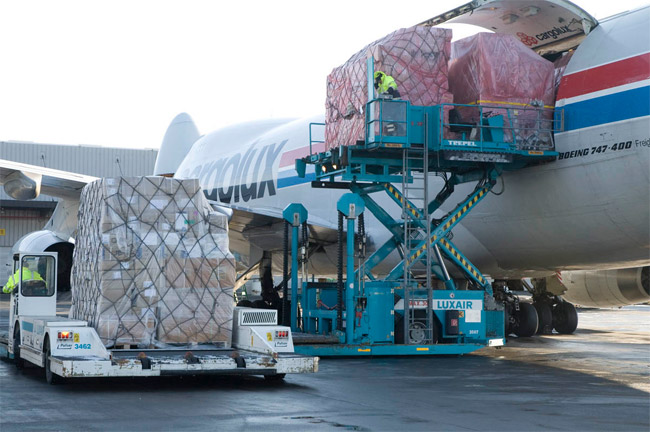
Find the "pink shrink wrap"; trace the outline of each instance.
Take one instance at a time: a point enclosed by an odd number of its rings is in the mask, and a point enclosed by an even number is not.
[[[563,76],[567,66],[569,62],[573,55],[574,51],[569,51],[559,58],[554,62],[554,96],[557,97],[557,93]]]
[[[545,106],[552,106],[554,102],[554,64],[541,57],[512,35],[492,33],[480,33],[452,43],[452,59],[449,66],[449,85],[454,97],[454,103],[465,104],[529,104],[533,101],[542,101]]]
[[[453,43],[451,59],[449,66],[449,84],[455,103],[488,106],[492,108],[482,110],[484,116],[504,115],[505,128],[505,142],[512,142],[514,130],[518,144],[525,145],[528,141],[539,139],[536,129],[542,128],[551,128],[552,111],[548,109],[541,114],[536,108],[553,108],[555,96],[553,64],[541,57],[512,35],[492,33],[479,33]],[[479,109],[470,107],[458,107],[458,112],[463,123],[479,124]],[[514,108],[509,114],[506,108]]]
[[[428,106],[452,102],[447,76],[452,34],[451,30],[429,27],[417,26],[398,30],[370,44],[354,55],[344,64],[334,69],[327,78],[326,120],[325,137],[327,149],[356,144],[356,140],[365,140],[364,116],[365,104],[368,100],[367,87],[367,58],[373,57],[375,71],[380,70],[394,78],[402,99],[410,101],[414,105]]]

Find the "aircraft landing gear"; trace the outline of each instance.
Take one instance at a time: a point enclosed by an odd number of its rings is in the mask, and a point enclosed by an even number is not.
[[[521,302],[519,304],[518,318],[517,316],[518,325],[515,329],[515,334],[520,337],[529,337],[535,335],[538,329],[538,317],[536,309],[531,303]]]
[[[553,326],[553,322],[552,305],[547,302],[534,302],[533,305],[537,311],[538,319],[538,325],[537,334],[543,335],[547,335],[552,334]]]
[[[563,334],[571,334],[576,330],[578,319],[577,312],[573,304],[563,301],[554,306],[552,314],[552,318],[553,326],[558,333]]]
[[[503,303],[505,308],[506,324],[506,334],[514,334],[520,337],[529,337],[535,335],[538,330],[538,316],[536,308],[532,304],[520,301],[518,296],[508,289],[504,281],[495,282],[493,285],[494,296],[497,301]]]
[[[575,306],[550,292],[547,288],[547,279],[532,279],[532,286],[527,286],[527,290],[531,292],[533,296],[533,303],[538,312],[539,320],[538,334],[552,334],[553,329],[560,334],[571,334],[576,330],[578,322],[578,318]]]

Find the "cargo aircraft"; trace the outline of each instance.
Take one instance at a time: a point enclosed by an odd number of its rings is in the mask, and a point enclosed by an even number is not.
[[[475,0],[419,25],[438,25],[445,22],[472,24],[496,32],[513,34],[540,55],[552,61],[572,53],[558,87],[555,109],[563,112],[563,129],[555,134],[555,146],[559,155],[554,161],[501,175],[496,193],[486,198],[454,230],[454,242],[486,276],[513,289],[530,280],[539,322],[537,329],[547,331],[554,314],[572,315],[559,318],[576,322],[565,332],[572,332],[577,324],[576,310],[556,307],[569,301],[585,306],[613,307],[650,301],[650,21],[650,5],[599,21],[572,3],[562,0]],[[323,123],[323,116],[304,119],[272,119],[229,126],[201,137],[191,118],[183,112],[172,121],[163,140],[154,174],[198,179],[213,207],[229,215],[231,248],[242,265],[242,275],[280,273],[282,254],[282,210],[290,203],[301,202],[309,211],[310,275],[333,275],[336,271],[336,202],[344,191],[332,189],[312,189],[313,169],[303,178],[297,177],[294,160],[325,148],[313,128],[312,123]],[[0,173],[5,190],[15,199],[31,199],[42,193],[63,198],[44,230],[25,235],[15,246],[15,250],[56,250],[62,255],[63,277],[69,272],[80,189],[93,178],[0,160]],[[383,244],[390,235],[372,216],[365,224],[370,248]],[[374,269],[379,274],[388,273],[399,259],[395,253]],[[453,192],[460,202],[471,190],[460,186]],[[399,218],[399,209],[386,197],[385,208]],[[442,179],[432,175],[428,180],[434,185]],[[266,283],[266,294],[278,289]],[[442,214],[452,209],[443,205]]]

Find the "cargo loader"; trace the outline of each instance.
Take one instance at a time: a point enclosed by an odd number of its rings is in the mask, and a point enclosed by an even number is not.
[[[551,161],[556,157],[552,134],[561,128],[561,114],[542,107],[496,107],[480,104],[442,104],[418,106],[404,100],[379,95],[367,101],[365,108],[365,139],[352,145],[335,146],[325,142],[326,152],[315,152],[295,162],[298,175],[305,178],[308,165],[313,165],[315,194],[321,188],[348,189],[331,210],[338,212],[338,271],[336,282],[298,281],[300,262],[306,262],[307,244],[299,248],[300,228],[307,220],[307,210],[298,202],[285,208],[285,281],[291,279],[291,312],[282,319],[292,327],[297,351],[308,355],[331,356],[465,354],[486,346],[503,346],[508,332],[530,332],[517,313],[525,305],[506,289],[497,288],[452,242],[454,227],[490,193],[502,172]],[[369,211],[392,235],[367,257],[364,216]],[[474,182],[475,189],[441,218],[433,215],[452,194],[455,186]],[[387,274],[376,274],[376,267],[391,254],[399,254],[401,261]],[[386,193],[401,211],[391,213],[373,197]],[[373,95],[373,58],[367,58],[367,95]],[[434,195],[429,180],[434,174],[443,177],[445,185]],[[288,265],[290,228],[292,263]],[[455,279],[446,267],[453,264]]]
[[[37,253],[22,253],[14,255],[14,274],[22,275],[11,296],[8,329],[0,329],[0,355],[13,360],[19,369],[28,362],[44,369],[47,383],[55,383],[70,378],[95,377],[148,377],[152,376],[209,374],[222,375],[259,375],[271,380],[282,380],[286,374],[316,372],[318,368],[318,357],[294,354],[291,328],[277,325],[277,311],[235,307],[233,314],[232,346],[228,343],[182,344],[166,344],[162,346],[127,346],[106,348],[94,327],[87,321],[56,316],[57,283],[57,254],[49,252]]]

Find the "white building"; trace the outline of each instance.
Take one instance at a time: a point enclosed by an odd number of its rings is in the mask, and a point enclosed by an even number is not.
[[[23,163],[99,177],[152,175],[158,150],[154,149],[139,149],[113,148],[82,145],[65,145],[10,141],[0,141],[0,158]],[[0,187],[0,286],[4,285],[11,272],[11,248],[24,234],[41,229],[49,219],[58,201],[54,197],[42,196],[30,201],[17,201],[10,197]]]

